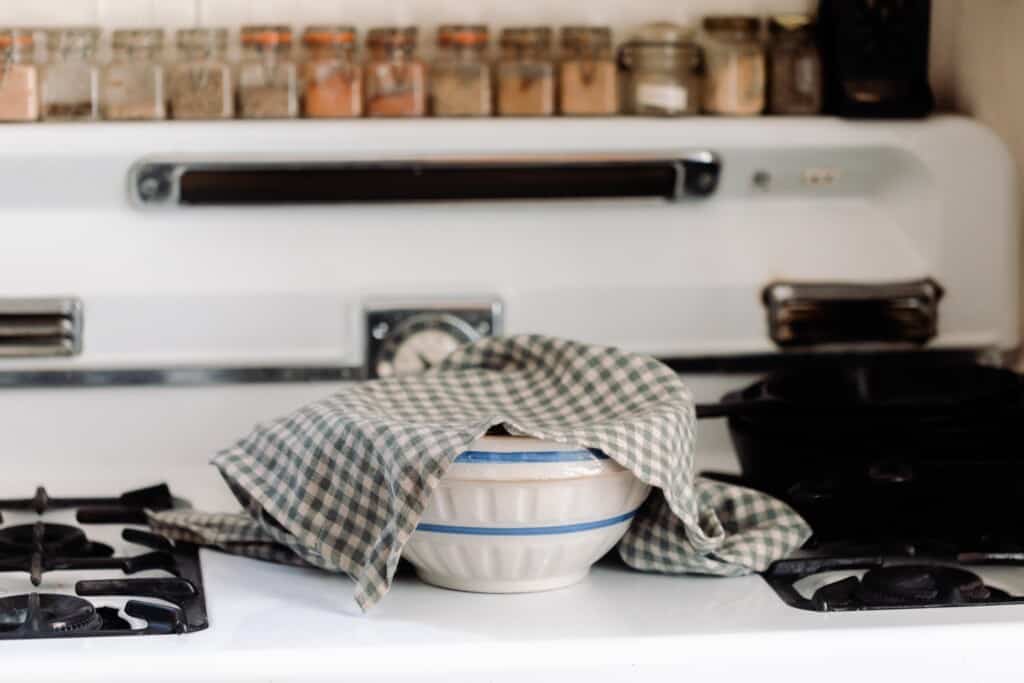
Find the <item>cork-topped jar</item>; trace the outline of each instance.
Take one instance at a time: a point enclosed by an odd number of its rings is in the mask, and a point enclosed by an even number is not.
[[[361,116],[363,108],[362,71],[356,55],[357,35],[354,27],[321,25],[308,27],[302,36],[306,57],[302,64],[303,102],[305,116],[311,118],[349,118]]]
[[[101,84],[103,117],[109,120],[160,120],[166,117],[163,58],[164,32],[159,29],[125,29],[114,31],[112,38],[113,55],[111,61],[104,67]]]
[[[669,22],[656,22],[641,27],[634,37],[621,48],[620,61],[626,71],[625,104],[629,113],[652,116],[681,116],[698,114],[700,109],[702,88],[701,69],[701,53],[693,38],[693,29]]]
[[[794,14],[775,16],[769,22],[770,43],[769,54],[769,111],[774,114],[811,115],[820,113],[823,105],[823,81],[821,57],[815,37],[815,24],[809,15]]]
[[[766,107],[766,60],[765,49],[760,37],[761,23],[757,17],[749,16],[718,15],[706,17],[703,23],[705,36],[704,51],[706,78],[703,102],[704,111],[712,114],[735,115],[759,115]]]
[[[238,69],[238,110],[241,117],[259,119],[278,119],[295,118],[299,114],[297,66],[293,57],[293,40],[291,28],[285,26],[246,26],[241,30],[242,59]]]
[[[168,70],[168,97],[171,116],[176,119],[203,120],[230,119],[234,116],[234,91],[232,70],[226,56],[228,34],[225,28],[194,28],[178,30],[176,37],[178,57]]]
[[[100,113],[100,71],[96,56],[100,30],[92,27],[57,29],[47,33],[47,63],[43,71],[40,97],[43,119],[49,121],[83,121],[98,120]]]
[[[18,29],[0,29],[0,122],[15,122],[34,121],[39,118],[39,69],[35,62],[35,40],[32,32]]]
[[[549,116],[555,114],[556,102],[555,70],[551,55],[551,30],[544,27],[505,28],[501,36],[501,56],[496,66],[498,85],[497,106],[498,114],[505,116]]]
[[[561,113],[567,115],[611,115],[619,112],[619,89],[616,65],[612,55],[612,31],[606,27],[575,26],[563,28],[561,33],[562,57],[559,67],[559,100]]]
[[[372,29],[367,36],[368,56],[364,70],[365,113],[372,117],[421,117],[427,114],[428,90],[427,66],[417,55],[418,30],[413,27],[385,27]]]
[[[438,56],[432,67],[431,77],[433,113],[438,116],[489,116],[492,112],[493,99],[491,69],[486,57],[489,43],[489,33],[486,26],[445,25],[438,29]]]

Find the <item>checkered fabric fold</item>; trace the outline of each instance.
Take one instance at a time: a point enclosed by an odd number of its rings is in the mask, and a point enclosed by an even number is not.
[[[728,576],[758,571],[802,545],[811,530],[789,506],[756,491],[695,478],[693,456],[696,420],[691,394],[676,373],[653,358],[547,337],[486,338],[453,353],[439,368],[420,375],[359,383],[259,427],[212,460],[248,514],[220,515],[183,510],[150,514],[151,526],[165,535],[263,559],[304,563],[349,574],[356,582],[355,600],[366,610],[387,593],[402,550],[440,479],[455,457],[494,426],[503,425],[510,433],[602,450],[655,489],[619,546],[621,557],[636,569],[672,573],[693,572]]]

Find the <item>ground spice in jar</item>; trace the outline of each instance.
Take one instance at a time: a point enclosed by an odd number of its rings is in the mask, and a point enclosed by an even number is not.
[[[234,92],[230,67],[226,60],[227,34],[226,29],[183,29],[178,31],[177,38],[180,60],[169,68],[168,79],[168,97],[171,116],[176,119],[207,120],[232,118],[234,114]]]
[[[33,121],[39,118],[38,91],[38,67],[32,62],[35,48],[33,35],[29,32],[17,30],[0,30],[0,121],[14,122],[21,121]]]
[[[766,63],[765,52],[760,40],[760,22],[756,17],[736,16],[714,16],[705,18],[704,25],[706,37],[704,54],[705,58],[706,80],[704,91],[703,108],[706,113],[733,115],[755,115],[764,111],[766,100]]]
[[[357,117],[362,114],[362,71],[354,56],[356,34],[355,29],[351,27],[316,26],[308,28],[302,40],[308,51],[308,56],[302,67],[304,90],[304,112],[307,117],[318,118],[340,118]]]
[[[814,24],[809,16],[803,15],[782,15],[772,18],[769,27],[772,40],[769,52],[769,112],[776,114],[811,115],[820,113],[823,105],[823,83],[821,57],[814,36]]]
[[[166,99],[164,89],[164,72],[161,57],[164,42],[164,32],[158,29],[128,29],[115,31],[113,35],[113,60],[103,69],[101,90],[104,117],[109,120],[157,120],[166,118]]]
[[[415,57],[417,28],[378,28],[370,31],[367,40],[370,56],[365,66],[364,85],[366,115],[374,117],[416,117],[425,116],[427,112],[427,69],[425,64]]]
[[[617,113],[619,109],[619,90],[616,66],[611,57],[611,31],[606,27],[567,27],[562,30],[562,42],[564,54],[559,70],[560,100],[560,112],[567,115],[608,115]]]
[[[432,85],[433,113],[438,116],[487,116],[491,114],[493,97],[491,72],[486,60],[485,53],[488,43],[488,29],[484,26],[447,25],[440,28],[438,32],[439,56],[432,68]]]
[[[296,64],[291,58],[292,48],[292,32],[287,26],[248,26],[242,28],[241,37],[244,58],[239,68],[238,107],[239,113],[243,118],[264,119],[297,117],[299,112]]]
[[[503,31],[501,40],[502,56],[497,65],[498,88],[497,101],[498,114],[505,116],[544,116],[553,115],[555,111],[555,87],[554,66],[550,57],[550,29],[542,28],[510,28]]]

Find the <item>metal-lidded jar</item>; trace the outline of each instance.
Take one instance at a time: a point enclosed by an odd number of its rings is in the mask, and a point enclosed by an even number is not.
[[[365,112],[370,117],[421,117],[427,114],[428,92],[427,68],[417,55],[418,31],[413,27],[383,27],[370,30],[367,39],[368,57],[364,69]]]
[[[302,36],[306,55],[302,65],[302,72],[304,115],[310,118],[349,118],[361,116],[363,111],[362,70],[357,57],[357,33],[354,27],[346,25],[319,25],[308,27]]]
[[[728,115],[758,115],[766,108],[766,59],[765,50],[761,37],[761,21],[758,17],[741,15],[716,15],[707,17],[703,20],[704,38],[704,54],[706,74],[703,102],[703,109],[706,113]]]
[[[241,117],[257,119],[281,119],[298,117],[299,111],[297,66],[293,56],[293,42],[292,31],[288,26],[276,25],[244,26],[241,31],[242,59],[238,68],[238,112]]]
[[[225,28],[191,28],[179,30],[176,35],[178,57],[168,70],[168,99],[171,117],[176,119],[205,120],[229,119],[234,117],[234,81],[231,66],[226,57],[228,34]]]
[[[101,30],[92,27],[52,29],[47,35],[47,62],[43,71],[40,99],[41,103],[41,117],[48,121],[83,121],[98,120],[100,113],[100,70],[97,60],[97,50]]]
[[[813,115],[822,112],[824,91],[821,55],[817,44],[813,19],[809,15],[791,14],[772,17],[769,22],[770,45],[769,50],[769,111],[774,114]]]
[[[632,39],[621,47],[619,61],[628,76],[625,87],[625,105],[628,112],[638,115],[659,116],[680,116],[697,114],[700,110],[702,82],[701,73],[701,51],[693,39],[693,29],[668,22],[656,22],[641,27]]]
[[[103,68],[101,83],[103,118],[110,120],[160,120],[166,118],[166,100],[164,84],[164,67],[163,63],[164,33],[162,29],[122,29],[114,31],[112,38],[113,59]]]
[[[489,31],[485,25],[443,25],[438,30],[438,56],[432,65],[431,80],[433,113],[437,116],[488,116],[492,114],[493,104],[492,79],[490,66],[487,59],[487,51],[489,44]]]
[[[612,54],[612,35],[609,27],[573,26],[563,28],[561,34],[562,58],[559,67],[559,95],[560,113],[567,115],[611,115],[619,112],[619,91],[617,67]]]
[[[35,61],[35,44],[34,35],[31,30],[14,29],[0,29],[0,122],[15,122],[34,121],[39,118],[39,76],[38,67]]]
[[[556,90],[554,64],[551,55],[551,29],[544,27],[520,27],[504,29],[501,35],[501,56],[496,65],[497,89],[497,114],[505,116],[549,116],[554,114],[556,103],[555,94]]]

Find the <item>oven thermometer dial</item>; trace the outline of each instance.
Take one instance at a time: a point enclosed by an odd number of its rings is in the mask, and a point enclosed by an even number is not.
[[[448,313],[422,313],[404,320],[393,329],[379,328],[372,330],[373,336],[381,341],[375,364],[376,376],[383,377],[410,374],[421,372],[437,365],[458,347],[480,338],[481,334],[464,320]]]

